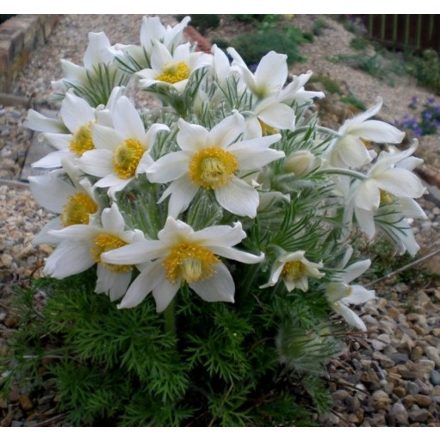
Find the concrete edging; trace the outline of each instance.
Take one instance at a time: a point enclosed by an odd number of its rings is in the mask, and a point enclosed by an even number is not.
[[[25,15],[18,15],[9,19],[0,25],[0,92],[9,92],[14,80],[29,61],[33,50],[45,43],[59,20],[60,15],[35,15],[27,14]]]

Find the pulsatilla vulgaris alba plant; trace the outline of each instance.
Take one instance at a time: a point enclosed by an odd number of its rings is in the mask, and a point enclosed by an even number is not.
[[[252,72],[233,47],[224,52],[214,46],[211,53],[201,53],[182,36],[189,19],[165,28],[157,17],[143,19],[139,45],[111,45],[104,34],[91,34],[83,67],[64,61],[65,78],[56,83],[57,94],[65,93],[58,118],[52,119],[30,110],[27,126],[40,132],[56,150],[35,164],[53,171],[31,178],[31,189],[38,202],[57,215],[37,238],[55,247],[44,266],[45,275],[60,280],[42,281],[49,296],[45,310],[46,334],[62,339],[61,360],[51,369],[70,422],[81,424],[101,423],[135,425],[284,425],[312,423],[305,410],[312,400],[319,411],[327,411],[329,403],[321,377],[325,361],[339,350],[338,335],[367,329],[354,307],[374,298],[374,292],[352,282],[369,268],[370,260],[362,258],[350,242],[361,233],[368,239],[390,239],[400,253],[416,254],[418,248],[407,219],[425,215],[415,200],[426,191],[412,170],[420,161],[412,156],[416,146],[401,152],[394,147],[405,135],[388,123],[372,119],[383,103],[379,100],[372,108],[344,123],[338,132],[321,126],[312,103],[324,94],[304,90],[312,72],[289,78],[286,55],[268,52]],[[383,144],[382,152],[376,153],[373,144]]]

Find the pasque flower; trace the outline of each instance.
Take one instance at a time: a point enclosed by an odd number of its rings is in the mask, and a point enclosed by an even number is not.
[[[44,269],[44,274],[60,279],[82,272],[97,264],[97,280],[95,292],[108,294],[112,301],[119,299],[124,295],[131,280],[132,266],[128,265],[113,265],[102,261],[102,254],[107,251],[121,247],[145,237],[140,230],[126,231],[124,220],[115,203],[109,208],[104,209],[101,216],[101,224],[77,224],[55,231],[48,232],[61,242],[47,260]]]
[[[218,225],[195,231],[184,222],[168,217],[165,225],[158,235],[158,240],[143,240],[106,253],[102,255],[103,261],[110,264],[143,264],[141,272],[131,285],[118,307],[125,308],[136,307],[151,291],[155,300],[158,313],[166,309],[183,283],[187,283],[192,290],[204,300],[210,302],[222,301],[229,302],[234,302],[235,285],[232,277],[228,269],[219,257],[230,259],[248,264],[254,264],[260,262],[264,259],[264,253],[258,256],[235,249],[234,246],[241,242],[246,235],[238,221],[234,226]]]
[[[170,196],[168,213],[175,218],[187,208],[200,188],[214,191],[217,202],[226,210],[240,216],[255,217],[259,201],[258,193],[256,189],[239,177],[239,172],[257,170],[275,160],[284,157],[284,152],[268,148],[280,139],[280,134],[236,142],[237,138],[241,135],[244,129],[244,119],[240,114],[235,113],[219,123],[209,131],[205,128],[199,125],[190,124],[181,119],[178,123],[179,129],[177,136],[177,142],[181,150],[167,154],[154,163],[147,171],[148,178],[151,182],[162,183],[172,182],[162,195],[160,202]]]

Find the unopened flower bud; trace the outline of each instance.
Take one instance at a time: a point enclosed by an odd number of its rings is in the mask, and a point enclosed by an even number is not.
[[[310,172],[314,165],[315,160],[315,156],[311,152],[307,150],[300,150],[292,153],[285,159],[284,167],[287,172],[292,173],[296,176],[303,176]]]

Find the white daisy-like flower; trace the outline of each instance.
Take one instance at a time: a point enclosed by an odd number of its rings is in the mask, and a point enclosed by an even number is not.
[[[349,305],[360,305],[376,297],[374,290],[368,290],[359,285],[349,285],[349,283],[366,271],[370,267],[371,263],[369,259],[360,261],[347,266],[346,265],[350,259],[353,251],[351,247],[349,247],[340,266],[340,271],[332,282],[328,283],[326,287],[326,297],[334,311],[340,315],[351,325],[363,331],[367,330],[365,325],[358,315],[349,308]]]
[[[286,82],[288,74],[287,55],[281,54],[271,51],[262,58],[256,69],[255,73],[251,72],[244,61],[235,49],[229,47],[227,51],[233,59],[233,65],[239,69],[242,75],[243,80],[254,95],[259,99],[263,99],[275,94],[278,94]]]
[[[33,243],[37,245],[42,243],[55,244],[59,242],[59,239],[51,235],[49,231],[61,229],[65,227],[77,224],[90,224],[93,216],[97,214],[99,210],[99,203],[94,191],[91,183],[87,178],[83,177],[79,169],[72,163],[65,158],[63,161],[63,169],[57,169],[43,175],[29,177],[30,187],[33,196],[38,203],[49,211],[60,215],[47,223],[35,238]]]
[[[97,280],[95,292],[108,294],[112,301],[119,299],[125,294],[131,279],[133,266],[127,265],[115,265],[104,262],[101,257],[104,252],[124,246],[144,238],[143,234],[140,230],[126,231],[124,220],[115,203],[102,211],[101,219],[102,227],[95,224],[84,225],[80,224],[69,226],[60,230],[49,232],[61,242],[52,254],[47,258],[44,269],[44,274],[59,279],[83,272],[97,263]]]
[[[126,96],[119,98],[113,108],[111,115],[114,128],[97,125],[93,126],[92,137],[96,149],[86,152],[78,161],[79,167],[86,173],[100,178],[94,185],[103,188],[109,188],[109,196],[114,197],[115,193],[121,190],[139,174],[144,173],[153,162],[150,154],[150,150],[154,144],[157,133],[164,130],[169,131],[168,126],[161,124],[154,124],[146,131],[140,115]]]
[[[382,106],[383,102],[380,97],[377,102],[373,107],[349,120],[345,121],[338,131],[339,137],[332,141],[326,153],[327,159],[332,166],[349,168],[352,167],[360,167],[370,162],[374,157],[374,153],[369,151],[365,145],[364,141],[371,142],[397,144],[401,143],[405,135],[405,133],[388,123],[375,120],[367,120],[379,112]]]
[[[112,92],[106,107],[100,106],[96,109],[92,107],[83,99],[75,95],[72,91],[68,91],[63,99],[60,111],[57,119],[47,117],[31,109],[28,113],[24,126],[33,130],[42,132],[44,139],[57,150],[50,153],[41,159],[33,163],[31,167],[38,168],[57,168],[62,166],[62,159],[75,160],[87,151],[91,150],[95,148],[92,136],[92,129],[95,123],[106,125],[111,125],[109,118],[109,113],[115,102],[122,94],[124,87],[116,87]]]
[[[151,291],[155,300],[158,313],[164,311],[172,300],[183,283],[187,283],[192,290],[204,300],[210,302],[224,301],[229,302],[234,302],[235,285],[231,274],[219,257],[230,259],[247,264],[253,264],[261,262],[264,258],[264,253],[258,256],[238,250],[233,247],[242,241],[246,235],[238,221],[233,227],[224,225],[212,226],[195,232],[190,226],[179,220],[168,217],[165,225],[158,235],[158,240],[143,240],[102,255],[103,261],[112,264],[145,264],[140,274],[131,285],[118,307],[123,308],[137,307]]]
[[[108,38],[104,32],[92,33],[91,31],[88,35],[89,42],[83,57],[83,66],[77,65],[67,60],[61,59],[61,66],[65,77],[60,80],[52,82],[52,86],[55,91],[62,93],[73,86],[79,86],[88,85],[88,77],[98,65],[103,64],[110,66],[113,64],[116,55],[121,53],[112,47]]]
[[[202,126],[190,124],[181,119],[178,123],[179,129],[177,136],[177,142],[181,150],[167,154],[154,163],[147,171],[147,177],[151,182],[160,183],[172,182],[162,195],[160,202],[170,196],[168,212],[170,216],[176,217],[187,208],[199,189],[213,190],[218,203],[226,210],[240,216],[255,217],[259,201],[258,191],[244,180],[239,177],[240,172],[258,170],[271,162],[284,157],[284,152],[268,148],[281,138],[280,134],[236,142],[244,129],[244,118],[236,112],[219,123],[209,131]]]
[[[182,44],[176,47],[172,54],[164,44],[157,41],[153,43],[153,49],[151,57],[151,68],[144,69],[137,73],[140,78],[140,85],[147,88],[155,84],[172,87],[179,92],[183,91],[192,73],[200,68],[211,64],[212,60],[212,55],[199,52],[192,52],[189,43]]]
[[[323,267],[322,262],[314,263],[305,258],[305,251],[296,251],[291,253],[287,253],[280,256],[274,262],[269,280],[269,282],[261,286],[261,288],[271,287],[277,284],[281,277],[287,289],[290,293],[293,289],[299,289],[305,292],[308,290],[308,278],[314,278],[319,279],[325,275],[318,270]]]

